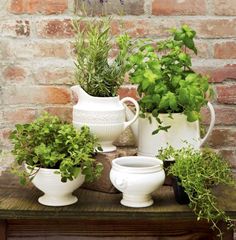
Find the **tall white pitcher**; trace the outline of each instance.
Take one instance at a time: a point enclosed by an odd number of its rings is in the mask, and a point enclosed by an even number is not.
[[[73,125],[77,128],[81,128],[84,124],[90,127],[91,132],[97,136],[102,147],[104,152],[110,152],[116,150],[116,147],[111,142],[115,141],[124,130],[133,123],[135,122],[138,117],[139,113],[139,106],[136,100],[127,96],[120,101],[119,96],[113,97],[95,97],[88,94],[78,85],[71,87],[71,88],[77,95],[79,99],[78,103],[73,106]],[[125,122],[125,110],[124,103],[129,101],[135,105],[136,111],[135,115],[129,121]]]
[[[168,114],[160,114],[159,116],[164,126],[171,126],[167,132],[163,131],[159,131],[156,135],[152,135],[152,132],[157,129],[158,125],[157,121],[153,117],[151,124],[147,118],[139,118],[138,123],[131,127],[133,131],[137,141],[138,145],[138,155],[147,156],[156,156],[161,148],[164,148],[170,145],[177,149],[190,145],[195,148],[200,148],[202,144],[206,141],[212,130],[214,126],[215,122],[215,112],[212,105],[209,101],[207,105],[210,111],[211,119],[209,128],[204,138],[200,138],[200,134],[199,121],[192,122],[188,122],[186,115],[180,113],[176,113],[172,114],[172,118],[168,118]],[[126,111],[128,119],[133,116],[132,112],[127,108]]]

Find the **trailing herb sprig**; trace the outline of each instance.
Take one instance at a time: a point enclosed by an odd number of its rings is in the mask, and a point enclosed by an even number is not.
[[[230,219],[217,203],[217,198],[214,194],[213,188],[221,184],[226,185],[235,186],[235,181],[232,175],[230,167],[228,164],[220,155],[209,149],[195,150],[190,147],[179,149],[175,149],[170,146],[169,147],[159,152],[159,158],[163,160],[170,159],[170,158],[175,160],[174,164],[171,165],[167,171],[169,176],[171,174],[179,178],[180,182],[178,184],[182,185],[190,200],[190,204],[189,205],[197,216],[197,220],[206,219],[207,221],[212,223],[212,227],[217,229],[219,232],[219,236],[222,240],[222,233],[217,223],[221,220],[225,221],[228,225],[228,227],[233,227],[232,222]]]

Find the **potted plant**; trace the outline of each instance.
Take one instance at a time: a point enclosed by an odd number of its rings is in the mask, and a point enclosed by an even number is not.
[[[116,38],[116,44],[118,48],[116,57],[111,62],[109,55],[112,49],[112,43],[110,33],[111,28],[109,19],[100,18],[99,20],[93,20],[89,23],[78,22],[74,21],[75,37],[75,44],[74,42],[76,57],[75,65],[76,67],[76,82],[79,84],[71,88],[77,95],[79,99],[78,103],[73,108],[73,125],[78,128],[85,124],[89,126],[91,130],[98,138],[104,152],[114,151],[117,148],[111,144],[121,133],[126,128],[137,119],[139,111],[138,103],[132,98],[128,97],[124,98],[120,101],[116,93],[123,82],[127,67],[127,59],[130,51],[131,43],[130,37],[126,34],[121,35]],[[136,116],[130,121],[125,123],[125,111],[123,103],[130,100],[136,107]]]
[[[191,57],[188,51],[192,51],[197,55],[197,50],[194,43],[194,39],[196,32],[184,24],[180,29],[171,29],[171,37],[155,44],[149,41],[144,41],[138,42],[135,52],[129,57],[130,69],[130,79],[132,83],[138,85],[138,92],[140,96],[139,105],[140,105],[139,132],[138,151],[140,155],[156,156],[159,149],[165,147],[169,144],[177,148],[183,147],[185,141],[197,148],[206,140],[214,125],[214,110],[211,104],[207,100],[207,95],[211,97],[212,92],[208,82],[208,78],[197,73],[191,68]],[[211,111],[212,119],[209,130],[204,139],[200,140],[199,127],[200,111],[203,106],[208,105]]]
[[[176,194],[176,200],[182,204],[186,201],[193,210],[196,215],[198,220],[202,219],[206,219],[207,221],[212,223],[213,227],[219,231],[219,236],[222,237],[222,234],[217,224],[221,220],[225,221],[229,227],[233,224],[230,219],[220,207],[217,203],[217,198],[213,189],[220,185],[236,185],[229,165],[221,156],[210,149],[206,149],[196,150],[189,146],[181,149],[174,149],[172,146],[159,152],[159,158],[165,161],[167,159],[171,158],[176,161],[172,164],[171,164],[167,171],[167,175],[173,175],[175,183],[173,186]],[[182,192],[185,195],[181,195],[181,190]]]
[[[62,206],[72,204],[77,201],[77,197],[73,196],[72,192],[80,186],[86,180],[91,181],[100,175],[102,168],[101,164],[97,164],[93,157],[95,153],[95,148],[98,147],[97,140],[90,132],[89,128],[85,126],[78,131],[69,123],[64,123],[57,117],[46,113],[31,123],[27,124],[17,124],[15,130],[11,133],[10,138],[13,144],[13,148],[12,152],[15,157],[13,172],[19,176],[22,184],[26,183],[28,177],[38,189],[45,193],[37,200],[42,204],[50,206]],[[22,163],[24,167],[22,170]]]

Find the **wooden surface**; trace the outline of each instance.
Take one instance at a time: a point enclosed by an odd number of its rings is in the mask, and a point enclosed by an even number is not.
[[[39,204],[36,199],[43,194],[30,184],[26,187],[20,186],[17,178],[5,173],[0,179],[0,220],[0,240],[4,239],[4,231],[11,238],[18,237],[27,240],[37,236],[95,236],[99,237],[104,236],[160,236],[156,239],[177,239],[189,240],[200,239],[216,239],[215,235],[210,228],[209,224],[203,221],[196,222],[196,217],[189,208],[188,206],[177,204],[174,199],[172,188],[167,186],[163,187],[158,191],[153,194],[154,205],[150,207],[137,209],[120,206],[121,194],[110,194],[81,189],[74,193],[80,200],[74,205],[63,207],[47,207]],[[236,193],[235,189],[226,189],[220,188],[216,190],[219,195],[219,202],[232,218],[236,219]],[[225,233],[224,239],[233,239],[232,230]],[[224,231],[226,226],[221,226]]]

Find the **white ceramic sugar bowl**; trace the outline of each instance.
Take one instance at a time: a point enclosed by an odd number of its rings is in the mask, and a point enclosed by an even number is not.
[[[140,156],[129,156],[117,158],[112,161],[112,168],[110,172],[110,178],[113,185],[124,194],[121,202],[122,205],[130,207],[147,207],[153,204],[151,193],[158,189],[159,187],[163,185],[165,178],[165,174],[163,168],[163,162],[157,158]]]

